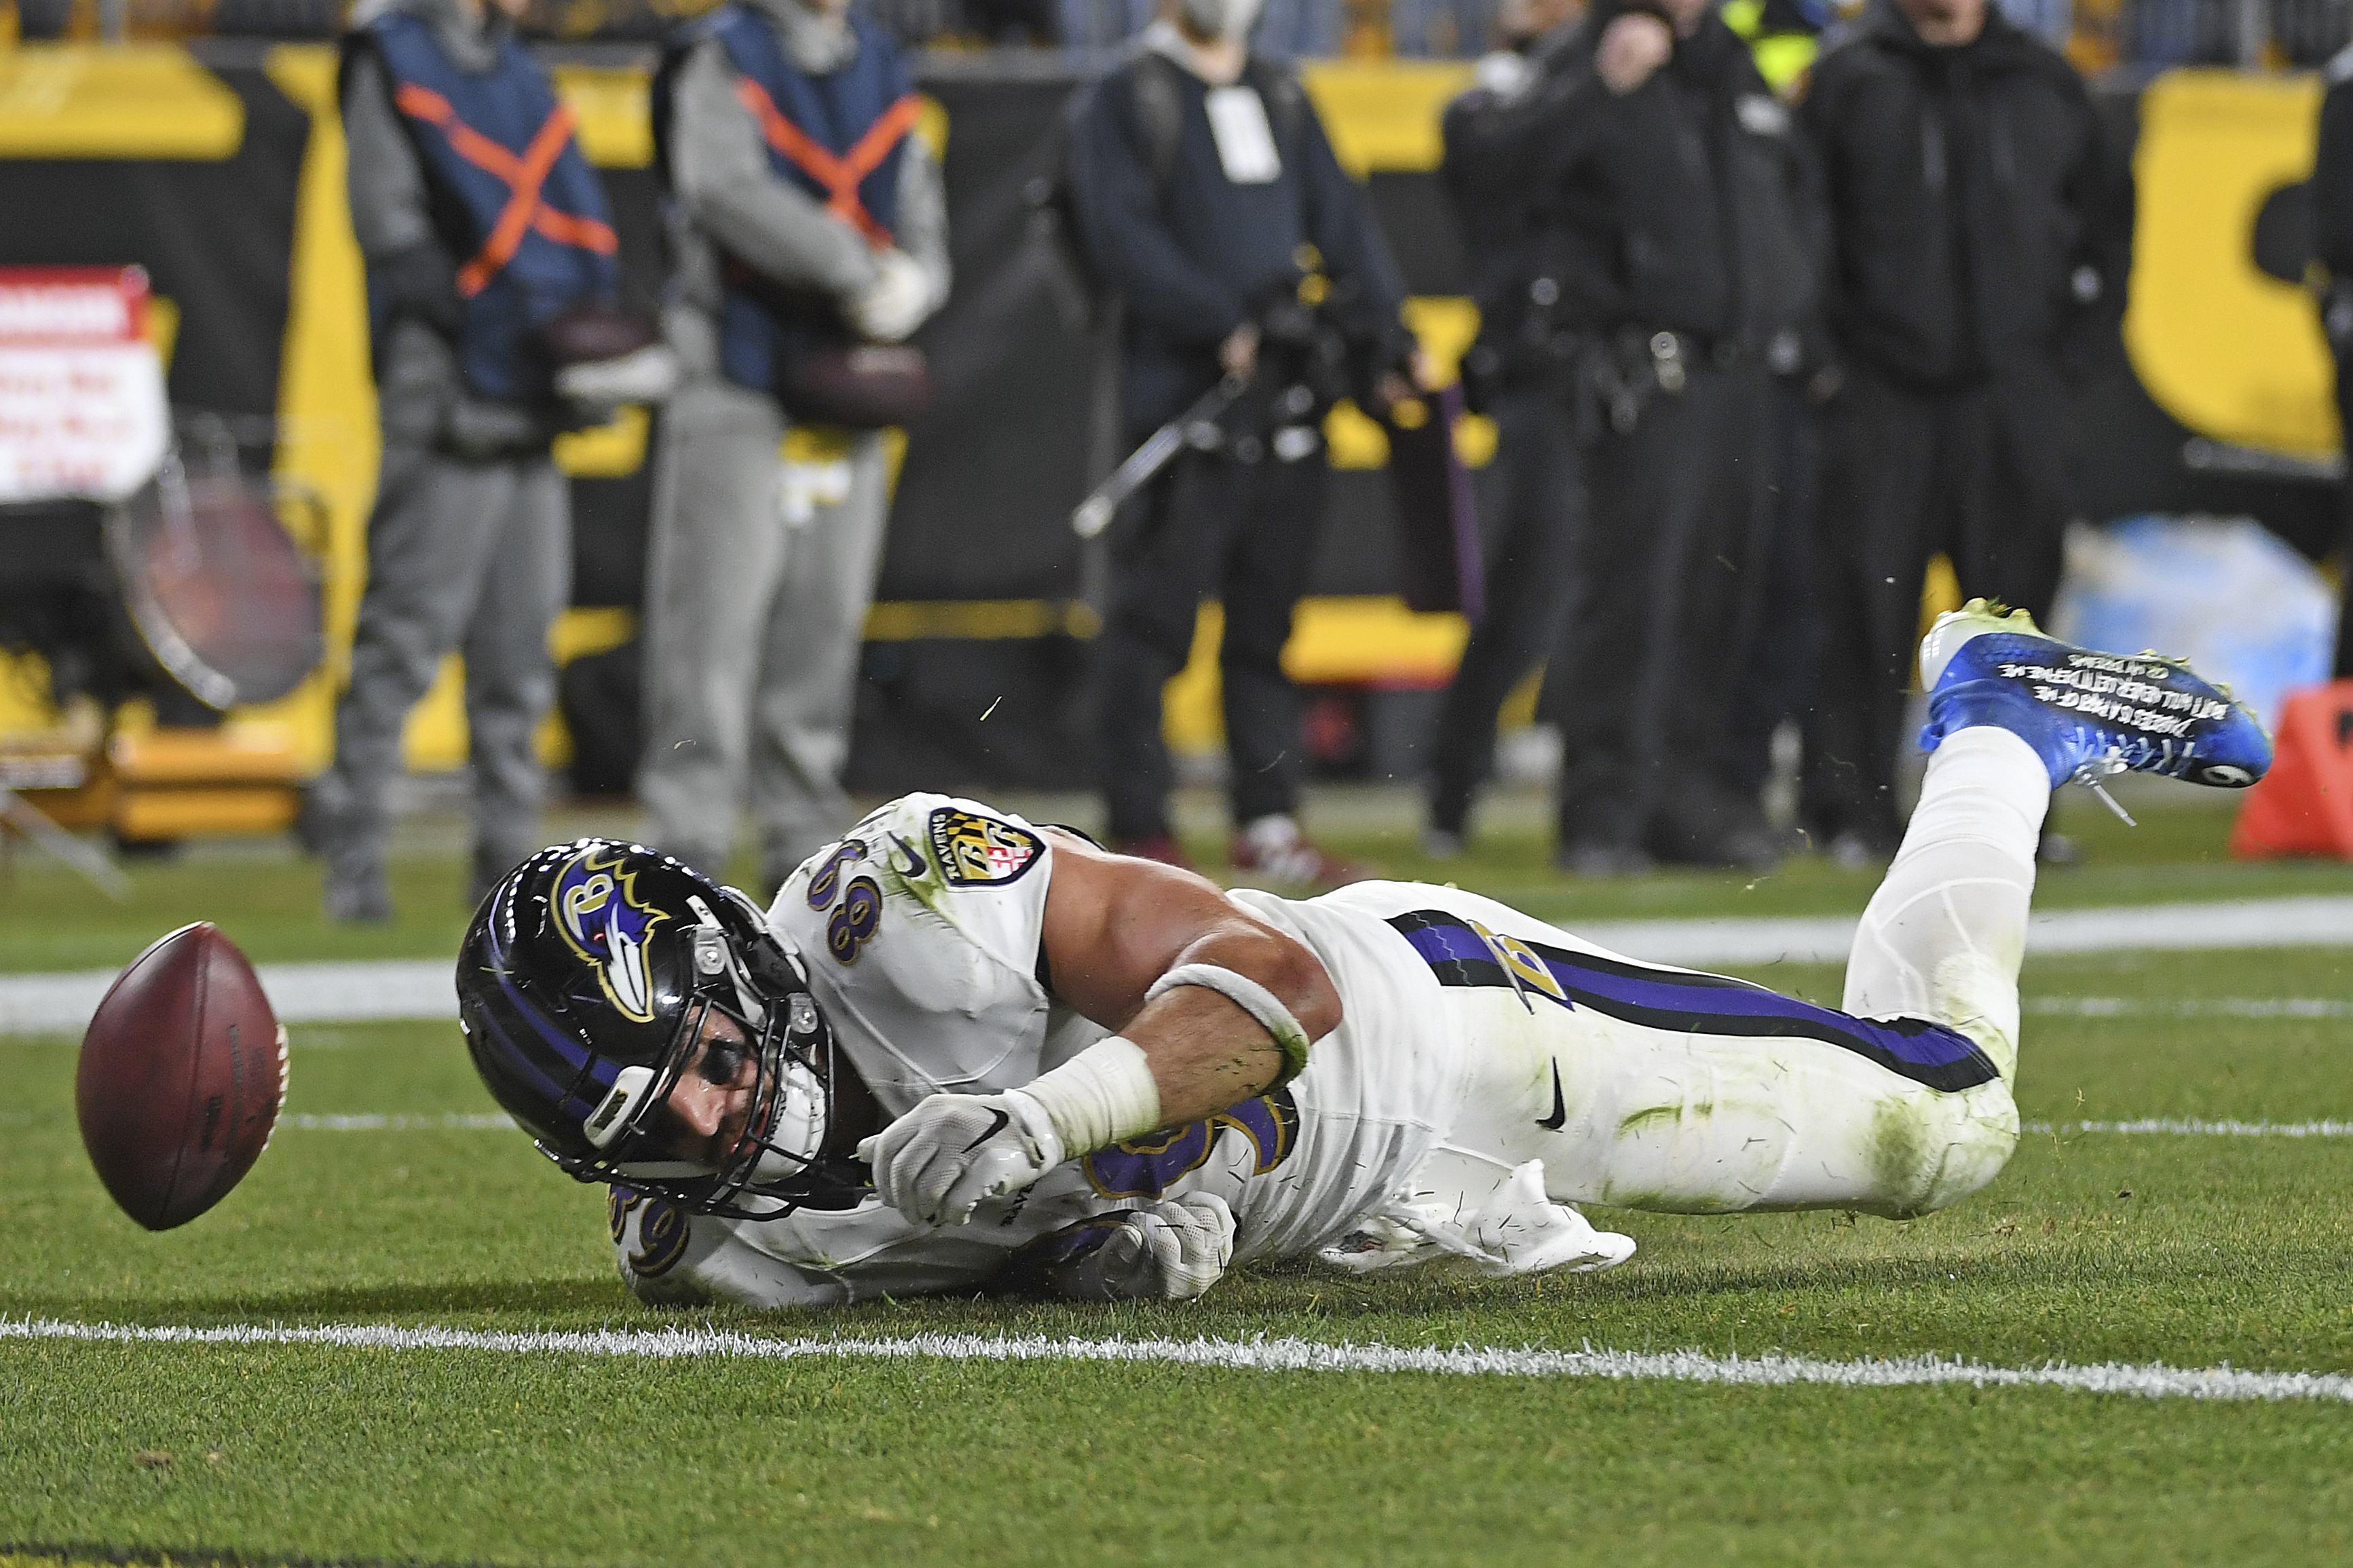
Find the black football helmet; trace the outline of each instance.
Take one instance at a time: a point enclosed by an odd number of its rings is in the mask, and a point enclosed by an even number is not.
[[[774,1218],[799,1207],[851,1207],[866,1187],[864,1167],[820,1155],[832,1111],[832,1041],[797,956],[779,942],[752,900],[656,851],[615,840],[586,838],[542,850],[504,876],[479,908],[460,949],[456,978],[461,1022],[474,1064],[492,1095],[536,1140],[539,1150],[574,1177],[656,1194],[697,1212],[740,1218]],[[715,1009],[741,1027],[757,1070],[747,1131],[717,1170],[682,1160],[664,1142],[673,1129],[661,1110]]]

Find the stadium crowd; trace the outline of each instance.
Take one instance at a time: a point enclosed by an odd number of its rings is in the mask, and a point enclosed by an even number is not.
[[[2062,47],[2084,69],[2226,64],[2315,68],[2344,44],[2346,23],[2338,0],[2005,0],[2005,10],[2021,26]],[[1387,53],[1409,58],[1477,58],[1510,29],[1508,0],[1268,0],[1251,31],[1252,47],[1291,58]],[[858,6],[906,47],[1055,48],[1089,52],[1118,49],[1142,33],[1156,16],[1155,0],[858,0]],[[12,0],[0,7],[0,37],[12,18],[16,36],[27,40],[213,37],[332,37],[345,26],[351,0]],[[699,0],[525,0],[521,26],[533,38],[654,41],[705,5]],[[1810,31],[1854,7],[1850,0],[1787,0],[1787,8],[1808,15]],[[1744,0],[1732,10],[1736,18],[1761,15],[1760,0]]]

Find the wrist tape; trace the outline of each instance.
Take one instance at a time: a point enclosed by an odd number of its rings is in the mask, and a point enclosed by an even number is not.
[[[1019,1089],[1042,1108],[1062,1147],[1062,1159],[1074,1159],[1125,1139],[1155,1130],[1161,1121],[1160,1094],[1144,1050],[1123,1037],[1113,1035]]]
[[[1219,965],[1198,963],[1183,964],[1168,971],[1146,991],[1146,1005],[1178,986],[1198,986],[1218,992],[1250,1015],[1266,1030],[1285,1059],[1285,1068],[1271,1089],[1299,1076],[1307,1064],[1311,1042],[1293,1012],[1266,987],[1240,973]]]

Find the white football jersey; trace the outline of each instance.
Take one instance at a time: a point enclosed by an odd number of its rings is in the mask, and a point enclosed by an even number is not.
[[[1371,883],[1301,903],[1243,889],[1234,901],[1306,944],[1326,965],[1341,997],[1345,1021],[1314,1047],[1307,1068],[1289,1084],[1198,1123],[1132,1141],[1065,1163],[1020,1195],[983,1204],[967,1225],[939,1230],[918,1226],[874,1198],[851,1211],[802,1210],[776,1221],[733,1221],[687,1215],[662,1201],[616,1195],[613,1232],[624,1274],[649,1300],[715,1297],[766,1306],[807,1305],[982,1286],[1019,1246],[1093,1215],[1202,1190],[1225,1198],[1237,1220],[1235,1259],[1296,1255],[1327,1245],[1403,1194],[1458,1103],[1465,1058],[1433,972],[1385,921],[1395,888]],[[787,879],[768,912],[771,927],[800,953],[837,1046],[893,1118],[934,1091],[988,1093],[1020,1087],[1109,1033],[1051,998],[1039,977],[1044,909],[1054,869],[1051,842],[1022,819],[950,795],[911,795],[880,808]]]

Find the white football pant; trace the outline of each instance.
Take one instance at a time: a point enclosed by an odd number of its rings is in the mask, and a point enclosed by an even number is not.
[[[1846,970],[1842,1016],[1822,1007],[1792,1018],[1778,994],[1617,958],[1494,901],[1448,889],[1434,903],[1521,945],[1514,987],[1449,983],[1470,1058],[1461,1115],[1423,1173],[1431,1196],[1455,1194],[1474,1210],[1524,1162],[1541,1159],[1549,1198],[1687,1214],[1837,1206],[1899,1217],[1933,1211],[1980,1189],[2000,1170],[2016,1142],[2017,975],[2023,952],[2038,837],[2050,796],[2044,765],[2021,739],[1982,726],[1950,736],[1929,758],[1923,793],[1900,851],[1863,915]],[[1923,1020],[1944,1030],[1872,1025],[1871,1020]],[[1581,984],[1607,999],[1578,1005],[1572,993]]]

